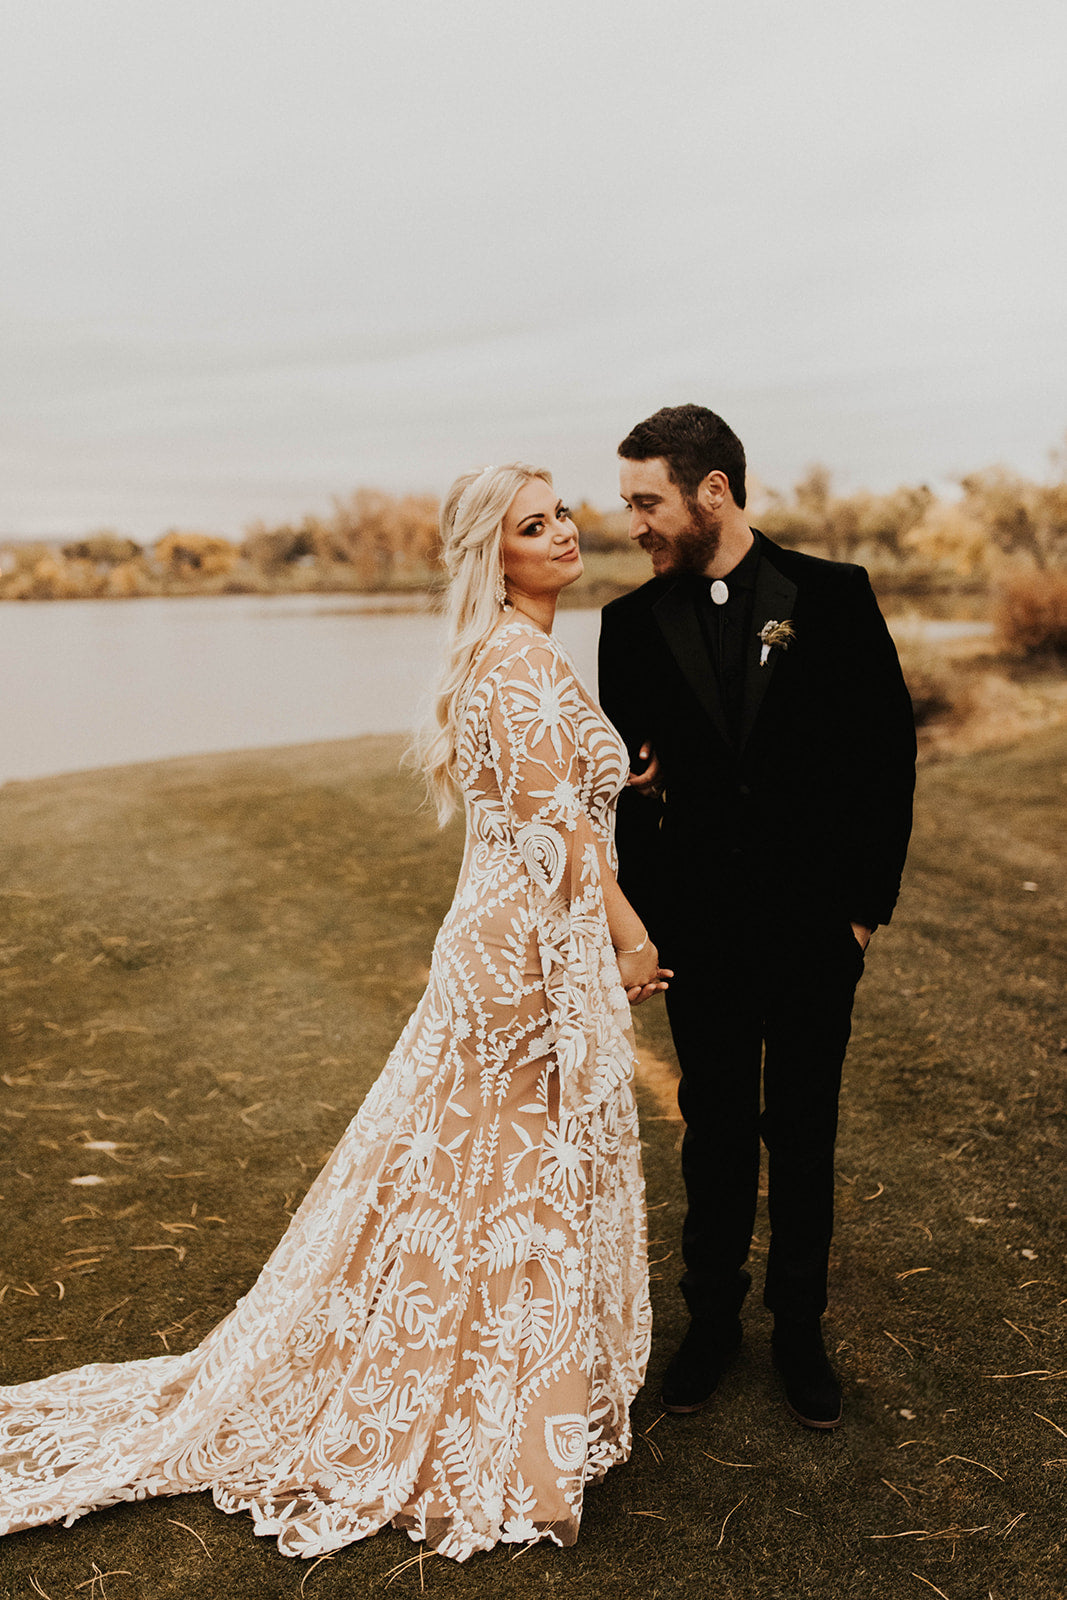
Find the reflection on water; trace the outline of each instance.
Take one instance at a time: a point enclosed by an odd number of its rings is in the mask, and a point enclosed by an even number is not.
[[[0,604],[0,781],[205,752],[327,740],[408,729],[418,720],[436,668],[441,638],[438,619],[380,597],[302,596],[24,602]],[[599,612],[570,611],[560,614],[555,631],[593,688]]]

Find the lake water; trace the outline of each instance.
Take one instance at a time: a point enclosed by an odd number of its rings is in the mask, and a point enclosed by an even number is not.
[[[442,626],[429,611],[411,612],[402,600],[331,595],[0,603],[0,782],[197,753],[292,744],[406,730],[417,722],[437,664]],[[588,686],[594,690],[599,611],[572,610],[559,613],[555,630]],[[903,618],[893,631],[945,638],[983,631],[982,623],[923,623]]]
[[[439,659],[441,624],[429,611],[413,612],[387,598],[304,595],[0,603],[0,782],[197,753],[292,744],[406,730],[418,721]],[[594,686],[599,612],[574,610],[560,613],[555,630],[588,685]]]

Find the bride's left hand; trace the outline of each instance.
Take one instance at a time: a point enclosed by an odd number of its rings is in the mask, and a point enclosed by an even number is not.
[[[622,985],[631,1005],[639,1004],[668,987],[668,980],[674,976],[673,970],[661,967],[654,947],[650,946],[638,952],[624,953],[617,957]]]
[[[657,993],[665,991],[668,987],[668,980],[674,976],[673,970],[658,968],[656,980],[643,985],[630,987],[625,989],[628,1000],[632,1006],[641,1003]]]

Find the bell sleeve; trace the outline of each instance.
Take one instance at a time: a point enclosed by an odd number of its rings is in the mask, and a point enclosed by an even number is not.
[[[523,866],[539,948],[552,1043],[560,1074],[561,1111],[582,1116],[594,1110],[632,1073],[633,1053],[629,1008],[621,983],[607,921],[602,886],[601,851],[588,811],[588,785],[598,739],[611,737],[589,710],[567,660],[551,641],[532,642],[502,664],[488,711],[489,751],[507,824]]]

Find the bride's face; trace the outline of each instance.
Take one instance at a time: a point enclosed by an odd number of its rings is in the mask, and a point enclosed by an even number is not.
[[[513,598],[522,596],[535,597],[555,594],[582,575],[583,565],[578,546],[578,531],[568,511],[551,486],[538,477],[526,483],[516,494],[503,519],[502,536],[502,561],[509,594]]]

